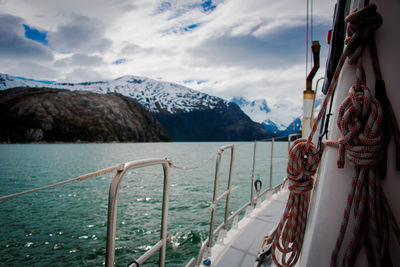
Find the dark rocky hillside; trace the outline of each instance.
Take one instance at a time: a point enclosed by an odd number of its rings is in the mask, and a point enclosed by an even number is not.
[[[227,104],[221,104],[217,107],[210,109],[196,110],[188,112],[184,112],[170,113],[166,112],[152,113],[168,131],[174,141],[253,141],[268,138],[274,135],[267,131],[259,124],[252,121],[236,104],[229,103]]]
[[[114,93],[106,94],[99,94],[88,92],[41,88],[14,88],[0,92],[0,142],[13,143],[40,142],[121,142],[143,142],[170,141],[170,136],[165,129],[143,106],[131,98]]]

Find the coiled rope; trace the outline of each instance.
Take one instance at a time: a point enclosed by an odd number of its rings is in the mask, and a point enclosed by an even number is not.
[[[344,101],[340,110],[339,128],[344,130],[339,142],[327,141],[328,145],[339,145],[340,149],[339,167],[343,167],[345,151],[349,161],[356,164],[357,177],[365,177],[360,179],[353,180],[353,189],[349,196],[349,200],[335,250],[332,255],[332,266],[336,266],[336,259],[342,243],[353,199],[356,206],[355,211],[357,220],[353,230],[353,237],[346,254],[344,263],[351,263],[360,248],[360,228],[367,229],[373,232],[373,245],[382,256],[388,254],[388,232],[382,233],[380,226],[391,224],[398,240],[400,241],[400,231],[381,188],[375,178],[377,169],[368,165],[378,163],[380,159],[380,151],[383,138],[378,127],[382,116],[379,102],[372,96],[370,91],[365,85],[365,76],[360,58],[363,49],[372,34],[383,23],[380,15],[376,13],[376,6],[372,4],[358,11],[352,12],[345,20],[349,23],[348,30],[349,39],[346,39],[346,46],[339,61],[330,85],[308,139],[298,139],[290,149],[287,172],[290,183],[289,189],[290,193],[286,207],[277,229],[273,232],[272,258],[277,266],[292,266],[296,264],[300,253],[307,221],[307,215],[314,174],[319,161],[319,154],[312,140],[314,135],[337,85],[339,75],[347,58],[351,64],[357,64],[357,77],[356,84],[350,91],[349,97]],[[361,218],[367,219],[372,216],[376,221],[373,226],[361,226]],[[366,200],[372,198],[365,214]],[[360,115],[359,123],[352,114]],[[384,240],[385,246],[380,247],[380,241]],[[376,252],[369,257],[377,258]],[[376,205],[382,208],[375,209]],[[281,254],[278,259],[278,250]],[[384,213],[388,215],[383,218]]]
[[[292,266],[297,262],[302,246],[307,219],[307,215],[310,198],[310,191],[313,185],[313,177],[319,162],[319,156],[317,147],[313,143],[309,143],[306,139],[297,139],[293,144],[289,151],[289,160],[287,170],[290,192],[286,208],[278,226],[274,234],[274,239],[272,245],[272,257],[277,266]],[[281,253],[279,260],[276,255],[278,249]]]
[[[339,153],[338,168],[344,168],[345,156],[355,167],[355,175],[352,180],[352,188],[348,195],[347,204],[337,240],[331,258],[331,266],[337,266],[338,256],[342,246],[352,208],[354,208],[354,223],[351,238],[344,254],[342,266],[353,266],[361,247],[366,247],[369,265],[378,266],[392,266],[389,250],[389,243],[390,225],[393,229],[397,239],[400,245],[400,231],[380,184],[377,166],[381,159],[384,142],[384,137],[381,131],[380,126],[383,116],[382,107],[378,100],[372,95],[370,90],[366,85],[366,79],[361,57],[364,47],[371,39],[375,30],[379,28],[382,23],[382,18],[376,11],[376,5],[370,5],[358,11],[354,10],[345,20],[349,23],[347,45],[354,45],[349,55],[349,63],[356,65],[356,83],[349,90],[348,96],[344,100],[339,109],[339,114],[337,122],[338,127],[342,134],[337,142],[333,141],[325,142],[329,145],[339,144]]]

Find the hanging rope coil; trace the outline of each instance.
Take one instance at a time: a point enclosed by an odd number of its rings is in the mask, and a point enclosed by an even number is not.
[[[308,144],[306,139],[297,139],[293,144],[289,151],[289,162],[287,167],[287,171],[289,182],[289,190],[295,193],[300,194],[308,192],[312,189],[313,183],[312,177],[315,173],[317,167],[319,163],[319,159],[318,150],[314,143]]]
[[[343,132],[339,141],[327,141],[326,145],[336,145],[340,146],[339,167],[343,167],[345,154],[350,162],[356,164],[356,175],[352,185],[352,190],[349,194],[347,206],[335,250],[332,254],[331,266],[336,266],[337,258],[347,226],[351,208],[353,202],[355,203],[354,212],[356,219],[353,229],[353,236],[350,242],[343,263],[347,266],[352,264],[362,244],[366,244],[370,262],[374,262],[375,258],[380,263],[388,263],[388,242],[389,232],[380,230],[391,225],[399,242],[400,240],[400,231],[381,188],[376,178],[376,167],[370,167],[380,162],[383,137],[378,125],[382,119],[382,111],[380,103],[373,97],[365,82],[365,75],[360,58],[365,45],[373,38],[374,31],[379,28],[382,23],[382,18],[376,11],[376,6],[372,4],[358,11],[353,12],[345,19],[348,24],[348,37],[345,42],[346,46],[340,59],[314,125],[307,140],[299,139],[292,147],[287,170],[290,183],[289,190],[291,190],[285,211],[276,231],[272,234],[274,238],[272,250],[272,258],[277,266],[293,266],[297,262],[302,245],[307,219],[309,200],[309,190],[311,190],[315,170],[310,169],[309,165],[313,160],[316,167],[319,162],[319,155],[312,141],[314,135],[337,85],[339,75],[347,58],[350,64],[356,64],[356,85],[351,88],[349,95],[342,104],[339,113],[338,127]],[[367,237],[360,235],[361,230],[368,231],[374,233]],[[373,217],[373,223],[362,223],[362,220],[368,220]],[[277,250],[283,254],[277,259]],[[303,149],[295,148],[302,143]]]
[[[366,85],[366,79],[361,57],[365,45],[370,42],[374,32],[382,23],[382,18],[376,11],[376,5],[370,5],[360,10],[352,12],[345,20],[349,23],[347,32],[349,36],[347,40],[349,63],[356,65],[356,83],[349,90],[348,95],[339,107],[337,125],[341,133],[339,140],[326,142],[328,145],[339,144],[339,153],[338,168],[344,168],[345,156],[355,167],[355,175],[352,180],[352,188],[348,195],[343,218],[336,244],[331,257],[331,266],[336,266],[352,210],[354,211],[354,222],[351,237],[343,257],[342,266],[353,266],[358,254],[362,247],[366,248],[369,265],[378,266],[392,266],[389,251],[389,243],[390,225],[393,229],[400,244],[399,228],[390,209],[380,183],[377,166],[382,157],[382,150],[384,143],[384,137],[380,127],[383,116],[382,107],[378,100],[371,94],[371,90]]]
[[[312,143],[308,143],[306,139],[297,139],[293,144],[289,151],[289,162],[287,168],[287,172],[289,183],[288,189],[290,190],[289,198],[282,218],[276,230],[273,234],[274,237],[272,245],[272,257],[275,263],[279,266],[292,266],[297,262],[302,246],[307,218],[308,207],[310,198],[310,191],[313,186],[313,177],[319,162],[319,156],[317,147]],[[277,251],[281,252],[281,257],[277,258]]]

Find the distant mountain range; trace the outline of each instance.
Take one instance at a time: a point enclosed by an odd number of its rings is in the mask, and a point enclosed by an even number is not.
[[[273,106],[269,107],[265,99],[259,99],[252,101],[250,101],[242,97],[235,97],[230,101],[236,104],[254,121],[260,123],[267,130],[275,134],[283,136],[301,131],[301,118],[302,109],[301,105],[294,106],[288,103],[280,103]]]
[[[159,112],[167,112],[171,113],[186,112],[197,110],[213,109],[222,105],[228,105],[227,101],[220,98],[208,95],[174,83],[163,82],[144,77],[136,76],[123,76],[111,81],[103,81],[76,83],[60,83],[40,81],[0,74],[0,90],[17,87],[39,87],[44,88],[67,89],[73,91],[89,91],[102,94],[107,93],[118,93],[133,98],[144,106],[152,113]]]
[[[167,130],[173,141],[246,141],[264,139],[273,136],[273,133],[263,128],[260,124],[253,121],[236,105],[220,98],[196,91],[180,85],[172,83],[162,82],[144,77],[132,76],[125,76],[109,81],[88,82],[80,83],[58,83],[45,81],[41,81],[12,76],[4,74],[0,74],[0,90],[18,87],[44,88],[65,89],[73,91],[86,91],[103,94],[111,93],[115,93],[130,97],[136,100],[152,113]]]

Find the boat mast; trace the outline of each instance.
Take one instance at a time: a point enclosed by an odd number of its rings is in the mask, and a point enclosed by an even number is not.
[[[313,108],[315,97],[315,91],[312,90],[312,81],[315,75],[319,68],[320,64],[319,55],[320,49],[320,45],[319,41],[312,41],[311,49],[314,63],[312,68],[307,76],[306,81],[306,89],[303,93],[303,107],[302,130],[302,138],[307,138],[310,134],[314,119],[313,116]],[[307,2],[307,15],[306,38],[306,75],[308,71],[308,50],[309,28],[310,28],[311,34],[311,39],[313,39],[313,32],[312,34],[313,26],[313,1],[311,0],[311,15],[310,17],[311,23],[310,27],[308,23],[309,19],[309,0]]]

